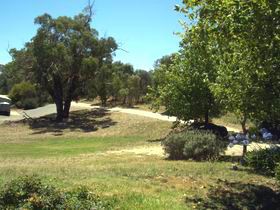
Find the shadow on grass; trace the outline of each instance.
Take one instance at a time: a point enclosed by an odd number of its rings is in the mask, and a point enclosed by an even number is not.
[[[186,198],[186,203],[190,203],[198,209],[208,209],[231,210],[276,210],[280,210],[280,195],[279,191],[277,191],[267,186],[261,185],[249,184],[234,182],[221,181],[214,187],[210,188],[205,199],[198,197]]]
[[[53,133],[53,135],[58,136],[63,135],[63,131],[67,129],[73,132],[79,131],[84,132],[91,132],[96,131],[99,129],[103,129],[108,128],[116,124],[110,117],[110,113],[104,109],[94,109],[89,111],[87,110],[71,112],[69,119],[65,122],[59,123],[55,121],[55,115],[50,115],[43,117],[37,119],[28,123],[30,127],[34,132],[31,134],[37,135],[35,134]]]
[[[237,163],[241,163],[242,161],[242,156],[237,156],[225,155],[221,155],[218,159],[218,161],[224,162]]]

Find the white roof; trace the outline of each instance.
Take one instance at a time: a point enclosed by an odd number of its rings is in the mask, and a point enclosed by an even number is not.
[[[12,100],[6,95],[0,95],[0,99],[1,99],[4,100],[2,99],[10,101]]]
[[[6,95],[1,95],[0,93],[0,97],[2,98],[11,99]]]

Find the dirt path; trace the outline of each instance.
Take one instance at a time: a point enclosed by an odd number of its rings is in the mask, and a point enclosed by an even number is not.
[[[175,122],[177,118],[173,116],[169,116],[158,113],[155,113],[150,111],[146,111],[137,109],[127,108],[113,107],[115,108],[108,108],[109,111],[136,115],[160,120],[172,122]],[[28,110],[24,111],[27,115],[33,118],[38,118],[47,115],[52,114],[56,112],[56,108],[54,104],[50,104],[43,107],[35,108],[37,109]],[[5,121],[16,121],[22,119],[23,119],[23,111],[17,110],[16,111],[12,110],[11,115],[12,116],[0,116],[0,124],[4,122]],[[100,108],[99,106],[92,106],[89,104],[81,102],[75,103],[77,102],[72,102],[71,105],[71,111],[73,111],[85,109]],[[239,130],[234,128],[228,127],[227,126],[228,131],[240,132],[239,131]]]
[[[172,122],[175,122],[177,118],[173,116],[169,116],[158,113],[153,113],[155,112],[141,110],[137,109],[127,108],[113,107],[115,108],[109,108],[108,110],[113,112],[117,112],[129,114],[132,114],[140,116],[147,117],[160,120]],[[94,108],[101,108],[98,106],[92,106],[89,104],[81,102],[77,103],[76,102],[72,102],[71,106],[77,108],[83,108],[87,109]],[[226,127],[228,131],[240,132],[241,131],[235,128],[227,127]]]
[[[127,154],[131,154],[148,156],[152,155],[156,156],[163,157],[165,156],[163,148],[160,144],[157,144],[155,145],[139,146],[125,149],[119,150],[114,150],[105,152],[105,154],[123,155]]]

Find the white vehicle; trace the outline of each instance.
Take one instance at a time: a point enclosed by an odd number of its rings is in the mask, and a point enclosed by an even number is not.
[[[11,99],[4,95],[0,95],[0,114],[6,114],[4,115],[10,116],[10,111]]]

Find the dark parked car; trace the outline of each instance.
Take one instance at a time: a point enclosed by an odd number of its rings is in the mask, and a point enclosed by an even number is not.
[[[10,111],[11,99],[4,95],[0,95],[0,114],[4,114],[5,115],[10,116]]]

